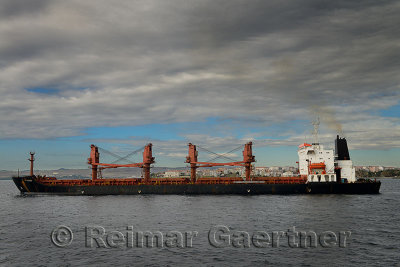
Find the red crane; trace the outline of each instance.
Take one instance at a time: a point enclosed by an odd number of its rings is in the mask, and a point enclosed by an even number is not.
[[[98,166],[104,166],[103,169],[108,168],[131,167],[136,167],[143,168],[144,174],[144,181],[145,183],[150,181],[150,170],[151,164],[155,162],[154,159],[155,159],[152,155],[152,144],[150,143],[144,147],[143,158],[143,162],[138,163],[126,164],[101,163],[99,161],[99,155],[98,147],[92,144],[91,147],[91,151],[90,156],[88,159],[88,164],[92,165],[92,180],[94,180],[98,179],[97,174],[98,170]]]
[[[245,171],[246,181],[250,181],[251,167],[251,162],[255,162],[255,158],[252,154],[252,142],[248,142],[248,143],[244,145],[243,156],[243,161],[232,162],[222,163],[200,162],[199,163],[197,158],[198,154],[196,146],[191,143],[188,144],[189,148],[189,154],[186,159],[186,163],[190,163],[191,171],[191,182],[194,183],[196,182],[196,169],[200,167],[226,166],[240,166],[245,167]]]

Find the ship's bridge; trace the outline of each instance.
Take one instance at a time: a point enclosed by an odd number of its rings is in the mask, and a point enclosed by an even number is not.
[[[308,182],[330,182],[336,181],[336,178],[334,162],[334,155],[333,150],[325,150],[323,146],[318,143],[308,144],[304,143],[299,146],[298,150],[299,160],[299,169],[300,175],[307,178]]]

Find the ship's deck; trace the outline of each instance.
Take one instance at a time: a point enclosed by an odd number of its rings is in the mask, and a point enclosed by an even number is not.
[[[50,186],[71,186],[94,185],[137,185],[144,184],[148,185],[171,184],[193,184],[189,178],[151,178],[149,182],[144,182],[142,178],[126,178],[104,179],[98,179],[94,180],[88,179],[81,179],[59,180],[53,177],[46,177],[44,178],[38,178],[37,181],[39,183]],[[208,177],[198,178],[194,184],[224,184],[247,183],[256,183],[279,184],[302,184],[306,183],[306,178],[295,176],[297,177],[252,177],[251,181],[246,181],[239,177]]]

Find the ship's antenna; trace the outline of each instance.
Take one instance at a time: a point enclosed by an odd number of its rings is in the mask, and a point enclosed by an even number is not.
[[[308,137],[307,139],[308,131],[305,131],[304,134],[304,142],[307,143],[308,143],[307,141]],[[308,128],[308,124],[304,124],[304,126]]]
[[[318,139],[319,131],[319,127],[320,123],[319,116],[317,116],[315,120],[312,123],[313,127],[314,125],[313,134],[312,132],[314,140],[313,139],[314,143],[315,144],[319,144],[319,137]]]

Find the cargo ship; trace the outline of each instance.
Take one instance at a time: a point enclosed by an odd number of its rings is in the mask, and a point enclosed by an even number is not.
[[[123,164],[101,163],[99,149],[96,145],[91,145],[91,150],[88,162],[92,171],[92,179],[58,179],[54,177],[35,175],[33,169],[34,153],[30,153],[30,176],[13,177],[13,181],[22,194],[52,194],[75,195],[122,195],[155,194],[185,194],[192,195],[211,194],[215,195],[220,194],[254,195],[267,194],[378,194],[381,182],[375,180],[356,178],[355,171],[350,157],[346,139],[338,136],[335,141],[335,149],[325,149],[323,145],[317,142],[301,144],[298,148],[298,174],[291,177],[259,177],[252,175],[253,164],[255,160],[252,151],[252,141],[245,144],[242,152],[244,160],[224,163],[198,162],[198,152],[195,145],[188,143],[189,151],[185,162],[190,166],[190,178],[153,178],[150,173],[151,165],[155,162],[152,153],[152,144],[148,144],[144,147],[142,163]],[[199,167],[238,166],[245,168],[243,177],[197,177],[196,172]],[[99,175],[102,169],[115,168],[120,167],[137,167],[143,169],[143,177],[137,178],[126,178],[104,179]]]

